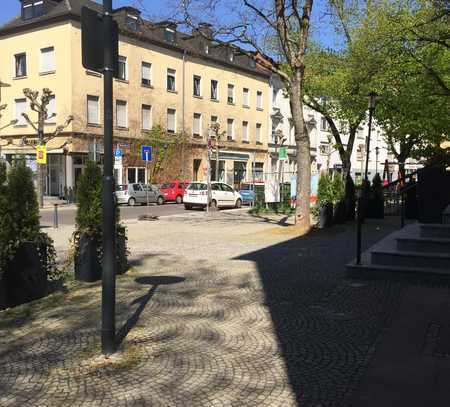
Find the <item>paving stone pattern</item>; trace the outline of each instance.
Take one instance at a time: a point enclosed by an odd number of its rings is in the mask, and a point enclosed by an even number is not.
[[[282,226],[244,216],[223,214],[211,218],[197,217],[170,219],[149,226],[147,244],[135,248],[134,271],[117,279],[117,336],[122,340],[119,353],[109,359],[99,356],[100,287],[98,283],[77,286],[68,293],[15,316],[15,320],[2,327],[0,337],[0,406],[286,406],[317,407],[346,406],[373,354],[379,337],[400,300],[402,289],[400,285],[383,282],[353,281],[345,279],[345,263],[353,257],[354,233],[352,226],[339,226],[301,238],[289,238],[279,233]],[[369,222],[365,225],[367,245],[392,230],[392,225]],[[157,229],[162,237],[153,241]]]

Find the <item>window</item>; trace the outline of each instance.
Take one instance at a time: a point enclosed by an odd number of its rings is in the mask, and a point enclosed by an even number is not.
[[[15,54],[15,77],[23,77],[27,75],[26,57],[26,53]]]
[[[252,68],[256,68],[256,61],[252,59],[250,59],[249,62],[249,66]]]
[[[261,143],[262,141],[262,130],[261,132],[262,127],[261,123],[257,123],[256,126],[256,141],[257,143]]]
[[[200,97],[201,95],[201,77],[196,75],[194,75],[193,78],[193,95],[197,97]]]
[[[142,129],[145,130],[150,130],[152,127],[151,108],[151,107],[152,106],[143,104],[141,109],[142,125]]]
[[[274,87],[273,92],[273,96],[272,94],[273,102],[272,100],[273,106],[277,106],[277,93],[278,93],[276,89]]]
[[[167,28],[165,30],[164,36],[165,40],[172,43],[175,42],[175,31],[173,29]]]
[[[227,119],[227,140],[233,140],[234,138],[234,120],[232,119]]]
[[[49,98],[49,102],[47,106],[47,122],[51,123],[56,121],[54,119],[54,118],[56,115],[56,100],[55,95],[53,95]]]
[[[176,90],[176,70],[172,69],[167,69],[167,90],[170,91],[175,92]]]
[[[46,72],[50,72],[55,70],[54,49],[54,47],[49,47],[41,49],[41,61],[40,72],[44,73]]]
[[[27,103],[25,97],[24,99],[16,99],[15,102],[15,118],[17,121],[16,125],[26,125],[27,123],[25,119],[22,114],[22,113],[26,113],[26,111]]]
[[[22,17],[24,20],[29,19],[36,17],[42,16],[44,13],[44,9],[43,0],[39,0],[41,1],[31,1],[22,5]]]
[[[263,110],[263,95],[261,91],[257,91],[256,99],[256,103],[257,109]]]
[[[151,86],[151,64],[146,62],[142,62],[141,67],[141,84],[144,86]]]
[[[325,117],[322,116],[321,118],[320,125],[320,130],[325,131],[327,131],[328,127],[327,125],[327,121]]]
[[[197,113],[194,113],[193,118],[193,135],[196,136],[200,136],[201,134],[201,114]]]
[[[170,133],[175,133],[176,131],[176,110],[174,109],[169,108],[168,110],[167,108],[167,131]]]
[[[118,63],[118,79],[123,80],[127,80],[127,58],[124,56],[120,56],[119,54]]]
[[[230,84],[228,84],[228,95],[227,100],[229,104],[234,104],[234,85]]]
[[[127,126],[127,101],[117,100],[116,103],[116,123],[117,127],[126,128]]]
[[[248,127],[248,123],[247,121],[243,121],[242,124],[242,141],[248,142],[249,140]]]
[[[229,61],[232,62],[234,61],[234,54],[233,50],[230,50],[228,56]]]
[[[218,117],[214,115],[212,115],[210,119],[211,125],[216,124],[218,120]]]
[[[204,48],[205,54],[209,54],[209,45],[207,44],[205,44]]]
[[[95,96],[92,96],[88,95],[87,98],[87,120],[88,124],[98,124],[100,123],[99,118],[99,97]]]
[[[126,24],[129,29],[133,31],[137,31],[138,29],[138,17],[132,14],[127,14],[126,20]]]
[[[249,107],[250,102],[249,101],[249,90],[248,88],[244,88],[243,91],[243,106],[245,107]]]
[[[133,190],[136,191],[142,191],[143,189],[141,185],[135,183],[145,183],[145,168],[141,167],[128,167],[127,171],[127,175],[128,183],[134,184],[133,186]]]
[[[211,80],[211,99],[217,101],[218,99],[218,81],[216,80]]]

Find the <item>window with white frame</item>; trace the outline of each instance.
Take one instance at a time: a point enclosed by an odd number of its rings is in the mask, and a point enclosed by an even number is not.
[[[140,183],[144,184],[146,181],[146,169],[143,167],[128,167],[127,172],[127,177],[128,183]]]
[[[167,28],[166,27],[164,34],[165,40],[172,43],[175,42],[175,31],[173,29]]]
[[[199,113],[194,113],[193,118],[193,135],[199,137],[201,134],[201,114]]]
[[[48,48],[43,48],[41,49],[40,70],[41,73],[51,72],[55,70],[55,56],[54,47],[46,47]]]
[[[144,86],[151,86],[151,67],[152,67],[151,63],[146,62],[142,62],[141,67],[141,84]]]
[[[245,107],[249,107],[250,103],[250,92],[248,88],[243,88],[243,106]]]
[[[167,131],[170,133],[175,133],[176,131],[176,110],[171,108],[167,109]]]
[[[328,129],[328,124],[326,118],[323,116],[321,116],[320,125],[320,130],[325,131],[329,130]]]
[[[150,130],[152,127],[152,110],[150,105],[143,104],[141,108],[142,129],[143,130]]]
[[[234,104],[234,85],[230,84],[228,84],[227,102],[230,104]]]
[[[257,91],[256,99],[256,103],[257,109],[263,110],[263,95],[262,91]]]
[[[139,24],[139,20],[137,16],[133,14],[127,13],[126,20],[126,24],[129,29],[133,31],[137,31],[138,29]]]
[[[100,123],[99,110],[99,98],[98,96],[94,96],[88,95],[87,98],[87,123],[90,124],[94,124],[98,125]]]
[[[47,120],[45,120],[49,123],[53,123],[55,122],[56,110],[56,99],[55,95],[51,95],[53,96],[50,96],[48,105],[47,106]]]
[[[175,92],[176,90],[176,70],[168,68],[167,71],[167,90],[170,91]]]
[[[218,81],[216,80],[211,80],[211,99],[217,101],[218,99]]]
[[[16,78],[21,77],[23,77],[27,75],[26,53],[19,53],[21,54],[16,54],[14,57],[14,62],[15,64],[14,69],[15,69],[14,73]]]
[[[193,95],[197,97],[200,97],[201,95],[201,77],[197,75],[194,75],[193,78]]]
[[[25,119],[22,114],[27,112],[26,111],[27,107],[27,102],[25,98],[21,99],[16,99],[15,102],[15,118],[17,121],[16,125],[26,125],[27,123]]]
[[[127,72],[127,58],[124,56],[120,56],[119,54],[118,61],[118,79],[122,80],[126,80],[128,79]]]
[[[249,141],[248,124],[248,122],[247,121],[243,121],[242,124],[242,141],[247,142]]]
[[[257,143],[261,143],[262,141],[262,127],[261,123],[256,123],[256,131],[255,138]]]
[[[230,140],[234,140],[234,119],[227,119],[227,139]]]
[[[127,121],[127,102],[122,100],[117,100],[116,103],[116,126],[122,128],[126,128],[128,124]]]

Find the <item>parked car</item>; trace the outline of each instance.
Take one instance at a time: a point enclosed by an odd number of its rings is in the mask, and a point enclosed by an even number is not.
[[[148,199],[149,203],[156,203],[161,206],[165,201],[163,193],[157,188],[151,185],[147,185],[139,183],[129,183],[131,184],[117,185],[116,188],[115,195],[118,204],[127,204],[130,206],[134,206],[137,204],[147,204],[147,187],[148,189]]]
[[[183,197],[186,186],[190,183],[187,181],[181,181],[177,180],[171,182],[163,183],[160,188],[160,189],[164,196],[165,202],[175,202],[180,205],[183,201]]]
[[[243,204],[248,204],[248,205],[252,204],[255,199],[261,196],[261,194],[264,195],[264,183],[260,182],[255,182],[254,184],[252,183],[247,183],[241,184],[239,191],[241,195],[243,200]]]
[[[228,184],[217,182],[211,182],[211,207],[231,207],[240,208],[242,205],[242,196]],[[185,209],[191,209],[194,207],[201,207],[205,208],[207,204],[207,182],[191,182],[186,189],[183,198]]]

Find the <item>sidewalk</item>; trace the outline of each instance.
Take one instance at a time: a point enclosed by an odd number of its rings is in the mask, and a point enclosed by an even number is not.
[[[279,219],[256,219],[244,213],[222,213],[213,217],[198,216],[170,217],[153,222],[138,222],[128,225],[133,269],[117,279],[117,334],[120,344],[119,353],[108,359],[100,356],[100,282],[91,284],[70,283],[68,293],[57,293],[43,300],[0,313],[0,406],[6,406],[135,406],[265,406],[338,407],[387,406],[397,390],[396,406],[416,406],[425,396],[408,403],[408,395],[438,389],[443,391],[425,406],[441,406],[434,401],[448,397],[444,387],[434,387],[427,373],[438,372],[431,361],[425,373],[425,385],[419,387],[420,372],[415,361],[422,358],[417,339],[427,337],[427,351],[436,354],[437,328],[430,321],[444,327],[447,313],[440,310],[450,292],[445,288],[412,288],[405,284],[382,281],[347,280],[345,266],[354,256],[355,231],[353,225],[340,225],[299,238]],[[367,221],[364,226],[364,246],[369,246],[396,228],[397,220]],[[394,363],[405,364],[398,374],[389,372]],[[70,231],[55,230],[62,236]],[[421,301],[427,298],[429,306],[425,307]]]

